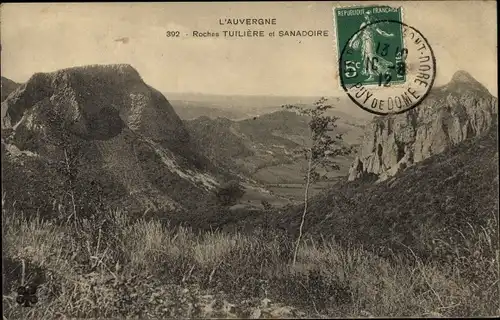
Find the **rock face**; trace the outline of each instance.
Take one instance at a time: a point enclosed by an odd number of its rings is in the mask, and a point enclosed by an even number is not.
[[[104,202],[136,209],[189,208],[193,205],[192,199],[200,199],[218,184],[210,173],[213,168],[206,158],[198,155],[191,147],[189,135],[181,120],[163,95],[143,82],[137,71],[129,65],[98,65],[71,68],[49,73],[37,73],[8,96],[2,103],[2,162],[7,161],[10,167],[2,171],[2,184],[7,194],[47,193],[42,195],[53,203],[65,203],[60,189],[70,190],[86,201]],[[35,205],[42,206],[46,203],[41,200]],[[35,198],[26,196],[27,203]]]
[[[382,180],[415,163],[442,152],[447,148],[469,138],[480,135],[488,130],[498,113],[498,100],[490,94],[488,90],[465,71],[458,71],[447,85],[433,90],[422,104],[403,114],[375,118],[366,127],[362,145],[360,150],[349,171],[349,181],[355,180],[367,174],[375,174]]]

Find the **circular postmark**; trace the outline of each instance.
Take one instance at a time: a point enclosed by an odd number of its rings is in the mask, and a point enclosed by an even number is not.
[[[344,46],[340,55],[339,68],[340,83],[342,87],[353,102],[366,111],[379,115],[397,114],[405,112],[419,105],[428,95],[434,83],[436,72],[436,63],[434,53],[427,39],[416,29],[406,24],[396,20],[380,20],[362,25],[349,39]]]

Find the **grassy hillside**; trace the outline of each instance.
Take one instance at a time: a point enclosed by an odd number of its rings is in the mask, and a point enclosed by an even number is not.
[[[497,288],[494,282],[496,269],[491,261],[480,255],[474,261],[462,255],[452,264],[406,260],[402,257],[396,261],[377,256],[358,246],[343,246],[331,240],[320,244],[309,238],[300,248],[296,266],[290,263],[294,242],[284,234],[268,229],[256,231],[251,235],[212,232],[198,234],[184,228],[172,228],[157,221],[133,220],[125,213],[119,212],[104,213],[89,220],[80,219],[74,224],[60,225],[34,217],[27,219],[13,209],[3,207],[2,218],[4,229],[2,235],[3,293],[4,319],[79,318],[143,318],[154,319],[177,318],[274,318],[349,317],[425,317],[482,316],[499,314]],[[16,288],[21,284],[23,263],[25,268],[25,283],[37,286],[38,303],[28,308],[16,304]],[[479,233],[470,238],[474,250],[481,250],[487,243]]]
[[[167,216],[161,221],[143,217],[131,218],[127,212],[106,211],[85,219],[79,218],[67,223],[58,223],[35,216],[27,218],[13,206],[2,205],[3,298],[5,319],[33,319],[63,317],[121,318],[134,317],[155,319],[174,318],[201,318],[394,317],[466,317],[499,315],[498,232],[498,158],[496,129],[488,135],[465,143],[408,169],[393,179],[377,184],[364,182],[342,183],[314,199],[306,225],[307,233],[299,251],[297,265],[290,263],[301,208],[285,207],[282,212],[222,209],[211,212],[194,212],[181,217]],[[25,282],[37,286],[38,303],[29,309],[16,304],[16,288],[21,284],[23,263],[25,267]],[[239,231],[232,231],[231,225],[241,227]],[[187,228],[180,224],[189,224],[198,230]]]
[[[416,253],[429,258],[435,257],[450,259],[465,252],[471,255],[476,253],[468,251],[470,239],[480,233],[484,239],[494,240],[482,249],[493,259],[498,248],[498,234],[496,230],[498,223],[498,148],[497,125],[488,134],[478,138],[469,140],[433,157],[419,163],[390,179],[376,184],[359,181],[338,184],[312,200],[305,226],[307,233],[317,236],[322,235],[326,237],[334,236],[339,241],[346,243],[355,243],[374,248],[385,255],[391,255],[393,251],[410,253],[409,247]],[[294,234],[297,230],[300,222],[301,208],[297,207],[276,218],[276,224]]]
[[[238,158],[244,158],[256,154],[253,150],[246,145],[244,140],[231,132],[232,121],[224,118],[218,118],[213,120],[207,117],[201,117],[197,119],[185,122],[186,127],[190,133],[192,141],[205,156],[211,160],[214,164],[232,169],[234,171],[240,171],[238,166],[233,161]]]

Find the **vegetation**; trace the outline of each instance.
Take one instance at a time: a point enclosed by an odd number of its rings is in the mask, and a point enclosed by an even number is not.
[[[223,206],[227,206],[234,205],[243,196],[245,192],[243,187],[236,180],[232,180],[219,187],[216,191],[216,195],[218,203]]]
[[[471,238],[475,237],[478,230],[490,230],[491,239],[498,239],[497,227],[498,223],[498,165],[497,128],[495,125],[487,134],[461,143],[440,154],[427,159],[408,168],[394,177],[380,183],[368,183],[359,180],[346,183],[338,183],[321,194],[311,201],[310,212],[306,231],[318,240],[335,236],[336,240],[342,243],[356,243],[377,252],[383,256],[390,257],[393,253],[411,255],[409,248],[423,258],[431,260],[445,260],[457,255],[456,251],[467,250]],[[275,226],[286,230],[291,234],[298,235],[302,210],[297,207],[275,216]],[[498,249],[498,240],[487,246],[490,261],[494,260]]]
[[[15,204],[2,206],[3,303],[5,319],[78,318],[146,318],[155,319],[195,317],[212,318],[235,317],[243,318],[326,317],[463,317],[500,315],[498,251],[498,161],[496,127],[488,135],[469,141],[410,168],[393,179],[377,184],[367,184],[362,182],[340,183],[315,199],[310,206],[307,234],[299,244],[295,265],[293,261],[294,246],[302,214],[301,208],[267,208],[276,212],[231,211],[224,206],[208,206],[186,215],[167,215],[168,220],[132,216],[129,212],[95,210],[91,215],[78,214],[71,222],[43,218],[39,215],[27,215]],[[17,288],[21,285],[36,286],[38,302],[29,307],[19,306]],[[70,206],[55,208],[54,216],[70,217],[74,210]],[[230,225],[252,227],[231,230]],[[187,228],[185,221],[198,228]],[[228,183],[235,191],[237,183]]]
[[[264,210],[267,211],[271,211],[273,207],[272,206],[267,200],[261,200],[261,204],[262,204]]]
[[[485,136],[463,142],[441,154],[428,159],[383,182],[357,180],[353,182],[340,181],[312,199],[309,195],[310,187],[321,177],[316,168],[325,165],[336,168],[331,158],[348,151],[338,144],[342,137],[329,135],[327,129],[336,122],[322,113],[328,107],[322,98],[309,112],[311,143],[303,152],[308,164],[305,185],[305,206],[278,206],[262,199],[263,210],[237,203],[246,192],[234,176],[221,181],[228,181],[213,193],[206,192],[166,169],[152,145],[130,140],[120,146],[138,143],[133,149],[144,171],[144,179],[177,202],[191,202],[184,212],[116,210],[117,202],[130,200],[129,191],[90,163],[103,160],[81,151],[97,147],[89,141],[73,141],[76,137],[53,133],[60,141],[58,156],[44,162],[25,154],[8,162],[2,137],[2,187],[2,213],[3,319],[88,318],[127,318],[154,319],[177,318],[394,317],[451,317],[500,316],[500,288],[498,214],[498,139],[496,126]],[[19,126],[11,137],[21,146],[38,142]],[[184,152],[186,168],[209,166],[189,150]]]
[[[358,246],[346,246],[330,241],[319,244],[311,239],[301,242],[295,266],[291,262],[293,250],[290,239],[284,234],[274,231],[263,232],[256,230],[253,235],[233,234],[218,232],[195,233],[186,228],[163,225],[157,220],[131,219],[126,213],[118,212],[103,213],[88,219],[78,218],[77,225],[69,224],[60,225],[35,217],[27,218],[11,208],[4,208],[2,215],[3,231],[4,319],[33,319],[63,317],[123,318],[236,317],[244,318],[255,317],[332,317],[479,316],[499,314],[498,303],[498,278],[495,262],[484,256],[488,243],[493,241],[493,234],[477,232],[468,249],[479,252],[475,257],[460,255],[448,263],[426,262],[419,258],[393,260],[380,257]],[[22,261],[25,265],[25,284],[37,285],[38,302],[31,307],[22,307],[16,303],[16,289],[21,283]]]
[[[338,117],[324,115],[333,106],[326,104],[327,99],[321,98],[313,104],[313,108],[309,108],[293,105],[285,105],[284,108],[295,111],[302,116],[307,116],[309,120],[309,138],[308,145],[300,150],[307,162],[307,167],[305,171],[304,198],[304,206],[292,263],[295,264],[300,243],[303,233],[303,228],[308,208],[309,194],[310,186],[321,179],[322,177],[318,171],[319,168],[337,170],[341,169],[335,159],[336,157],[349,154],[350,150],[342,144],[342,133],[333,134],[329,133],[335,130]]]

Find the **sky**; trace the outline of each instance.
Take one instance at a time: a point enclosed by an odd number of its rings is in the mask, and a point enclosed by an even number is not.
[[[2,4],[0,13],[1,33],[1,75],[17,82],[25,82],[34,72],[48,72],[78,65],[124,63],[130,64],[138,70],[145,82],[162,91],[219,94],[316,96],[341,94],[337,77],[337,56],[332,7],[350,7],[360,3],[343,1],[337,2],[210,3],[80,3],[76,4],[20,3]],[[457,70],[465,70],[488,88],[492,94],[497,95],[497,40],[496,3],[492,1],[427,1],[381,2],[376,3],[403,6],[403,21],[419,30],[430,42],[436,55],[437,69],[436,85],[446,84]],[[193,31],[249,30],[265,31],[307,29],[329,30],[329,37],[307,38],[195,38],[190,35]],[[219,26],[219,18],[276,18],[276,26]],[[180,31],[182,37],[170,38],[165,35],[168,30]],[[127,41],[115,41],[125,37]],[[372,4],[364,0],[363,5]]]

